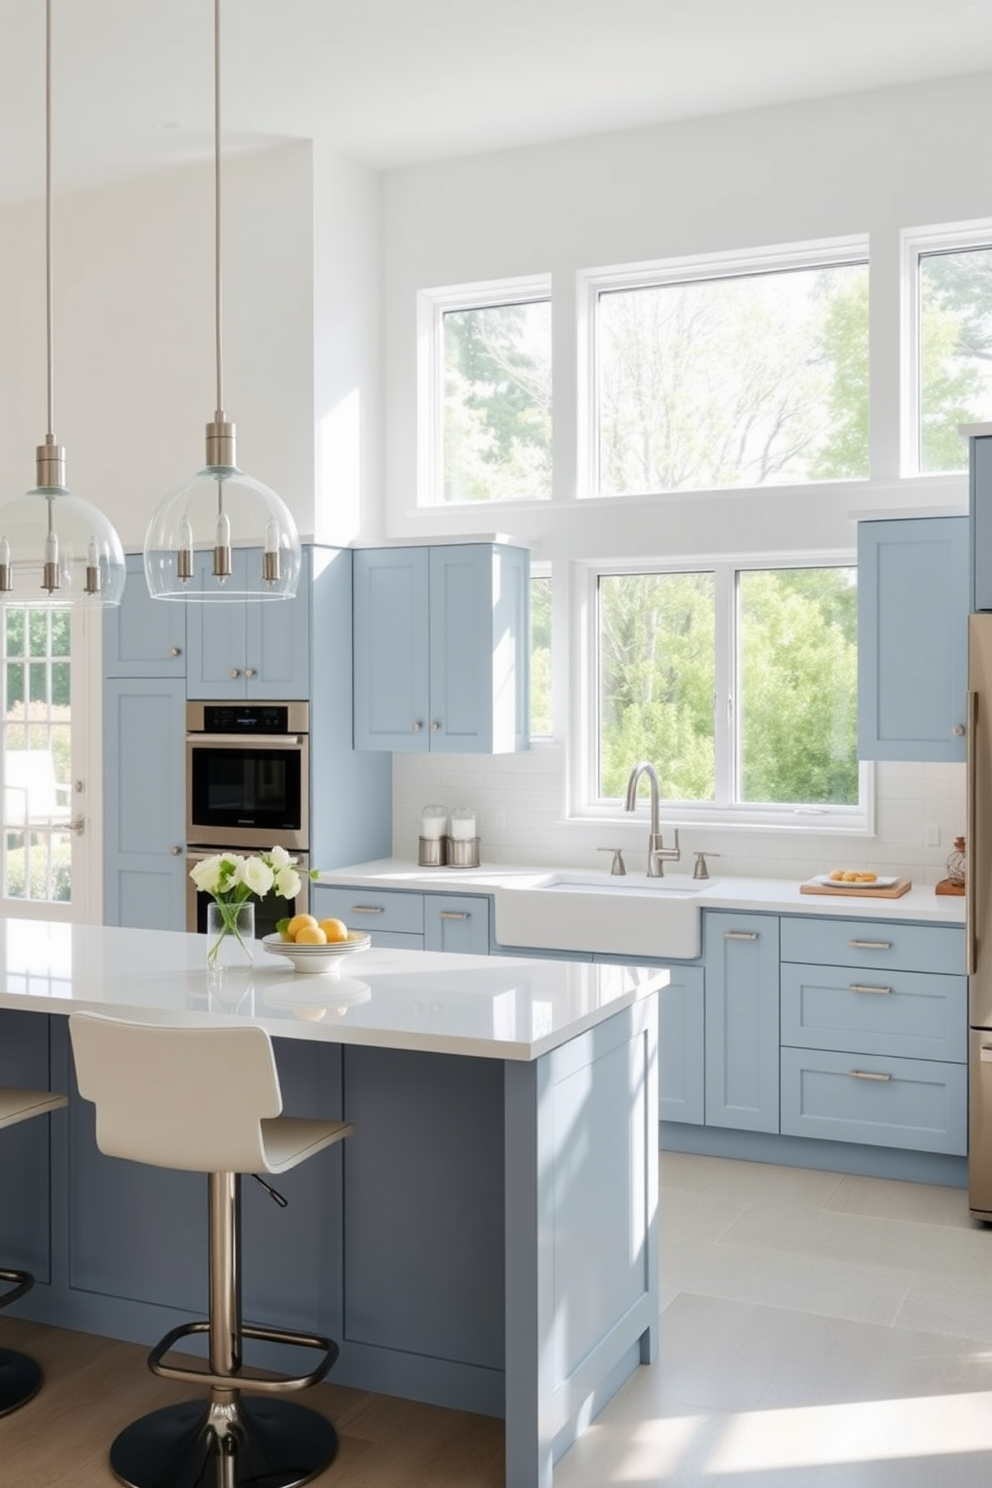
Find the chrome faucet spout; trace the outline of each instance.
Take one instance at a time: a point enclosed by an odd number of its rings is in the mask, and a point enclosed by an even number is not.
[[[678,860],[681,856],[677,828],[675,832],[675,847],[668,850],[664,847],[659,820],[660,789],[656,770],[649,761],[640,761],[632,768],[627,785],[625,809],[632,813],[636,808],[638,786],[641,775],[647,775],[650,792],[650,823],[647,868],[647,875],[651,877],[663,877],[665,860]]]

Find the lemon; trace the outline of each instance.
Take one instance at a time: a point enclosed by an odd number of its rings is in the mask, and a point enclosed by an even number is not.
[[[306,944],[310,945],[327,943],[327,936],[317,923],[310,925],[304,925],[297,932],[295,938],[295,944]]]
[[[346,941],[349,935],[348,929],[344,922],[336,918],[327,918],[319,922],[319,928],[324,932],[327,943],[336,943]]]
[[[285,934],[290,941],[296,941],[299,937],[299,932],[306,928],[316,928],[318,923],[315,917],[309,914],[298,914],[291,918],[286,928]]]

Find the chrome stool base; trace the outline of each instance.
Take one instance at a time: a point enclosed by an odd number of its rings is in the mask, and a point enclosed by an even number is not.
[[[43,1370],[33,1359],[21,1353],[0,1348],[0,1417],[7,1415],[28,1402],[39,1390],[43,1380]]]
[[[132,1488],[294,1488],[311,1480],[333,1461],[339,1444],[334,1427],[323,1416],[309,1408],[280,1400],[240,1398],[226,1406],[205,1406],[200,1400],[164,1408],[136,1420],[119,1434],[110,1448],[110,1466],[119,1479]]]

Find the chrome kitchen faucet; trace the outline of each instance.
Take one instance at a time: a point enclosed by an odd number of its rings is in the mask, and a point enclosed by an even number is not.
[[[641,774],[647,774],[650,790],[650,825],[647,868],[647,877],[663,877],[665,860],[677,861],[681,857],[678,829],[675,829],[675,843],[673,848],[665,848],[659,824],[659,785],[656,771],[650,762],[642,761],[634,766],[628,779],[625,809],[629,812],[635,811],[638,785]]]

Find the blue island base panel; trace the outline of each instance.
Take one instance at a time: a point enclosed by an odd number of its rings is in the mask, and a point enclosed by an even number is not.
[[[659,1121],[659,1149],[787,1166],[797,1166],[826,1171],[968,1189],[968,1165],[965,1157],[737,1130],[727,1128],[692,1126],[684,1123]]]

